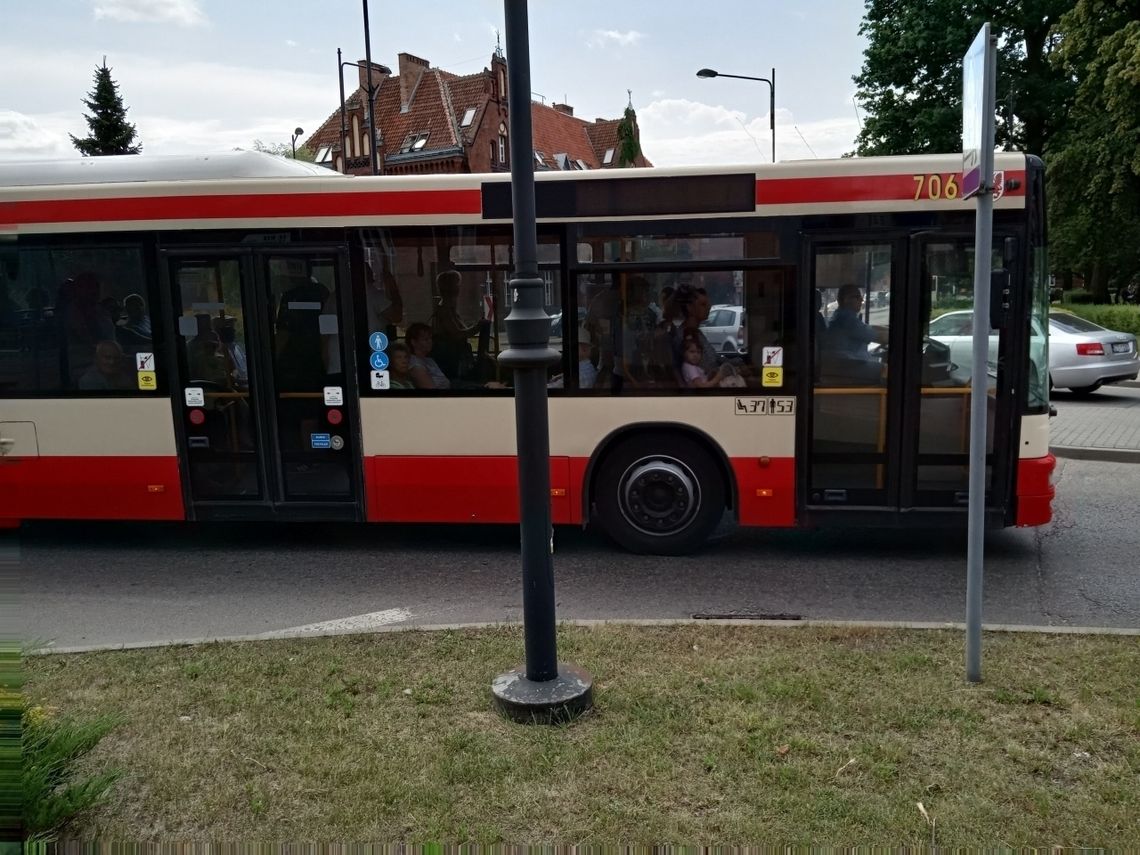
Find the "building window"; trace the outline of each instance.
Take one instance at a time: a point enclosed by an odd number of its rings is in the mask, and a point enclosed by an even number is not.
[[[612,163],[616,149],[610,148],[605,151],[603,159],[603,164],[608,165]]]
[[[576,159],[577,169],[584,171],[588,170],[587,164],[581,159]]]
[[[327,164],[331,159],[331,146],[321,146],[318,151],[313,161],[318,164]]]
[[[535,162],[536,166],[541,168],[546,166],[543,153],[541,151],[535,150],[534,153]]]
[[[507,159],[507,142],[505,134],[500,134],[498,141],[498,159],[500,164],[505,164]]]
[[[475,106],[467,109],[461,122],[461,127],[469,127],[473,122],[476,112]]]
[[[407,135],[402,144],[399,153],[403,154],[421,151],[425,147],[430,134],[429,132],[415,132]]]

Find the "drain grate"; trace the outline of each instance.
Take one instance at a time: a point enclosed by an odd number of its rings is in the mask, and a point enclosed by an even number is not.
[[[747,612],[719,613],[702,613],[693,613],[692,618],[696,620],[760,620],[783,621],[798,621],[804,618],[799,614],[779,613]]]

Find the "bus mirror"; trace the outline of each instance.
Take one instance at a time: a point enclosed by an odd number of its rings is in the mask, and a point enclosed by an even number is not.
[[[1010,304],[1009,272],[1003,268],[991,271],[989,316],[991,329],[1002,329],[1006,325]]]

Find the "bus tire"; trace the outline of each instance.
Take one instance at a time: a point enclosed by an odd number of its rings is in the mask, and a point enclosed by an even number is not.
[[[693,552],[704,544],[722,517],[726,506],[726,485],[720,467],[709,451],[698,441],[682,434],[652,433],[631,436],[621,441],[604,456],[595,484],[594,503],[597,523],[614,542],[632,552],[642,554],[677,555]]]

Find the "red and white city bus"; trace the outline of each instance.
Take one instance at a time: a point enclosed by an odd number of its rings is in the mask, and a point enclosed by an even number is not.
[[[255,152],[211,157],[130,157],[0,165],[0,520],[354,520],[372,522],[514,522],[519,516],[511,375],[499,368],[512,267],[509,174],[354,178]],[[559,363],[550,367],[551,499],[555,524],[594,524],[629,550],[675,554],[699,547],[727,510],[744,526],[965,525],[970,369],[954,363],[930,322],[948,310],[972,306],[973,207],[959,198],[959,156],[799,161],[768,166],[539,173],[536,187],[540,263]],[[988,518],[991,525],[1035,526],[1051,519],[1045,322],[1047,298],[1042,165],[1033,156],[997,154],[994,229],[995,306],[989,370]]]

